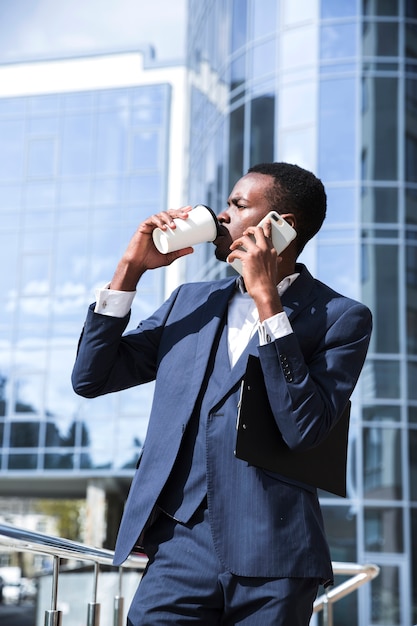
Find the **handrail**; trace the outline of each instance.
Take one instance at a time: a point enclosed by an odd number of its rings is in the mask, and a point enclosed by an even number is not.
[[[45,611],[45,617],[44,626],[62,626],[62,613],[58,609],[58,588],[59,566],[61,558],[78,560],[84,562],[94,562],[94,581],[92,601],[88,603],[87,626],[99,626],[100,616],[100,605],[97,601],[97,589],[99,570],[99,565],[108,565],[113,566],[113,551],[87,546],[81,543],[66,539],[47,535],[39,532],[30,531],[5,524],[0,524],[0,544],[12,550],[19,552],[29,552],[53,557],[52,592],[51,608]],[[118,568],[120,577],[123,569],[132,568],[143,572],[148,559],[143,555],[130,555],[126,561]],[[118,593],[114,600],[113,625],[120,626],[123,622],[123,612],[124,604],[121,592],[121,578],[119,578]]]
[[[67,539],[51,536],[41,533],[18,528],[7,524],[0,524],[0,544],[8,547],[16,551],[31,552],[39,554],[45,554],[53,556],[57,556],[61,558],[95,562],[102,565],[113,565],[113,551],[105,549],[100,549]],[[147,562],[147,557],[137,554],[128,557],[121,567],[125,568],[144,569]]]
[[[357,589],[364,584],[371,581],[379,575],[380,568],[374,564],[366,564],[362,565],[354,563],[336,562],[332,562],[333,570],[334,575],[349,575],[349,579],[331,588],[315,600],[313,607],[313,612],[323,611],[325,618],[325,622],[326,626],[333,626],[333,614],[332,605],[336,602]]]
[[[96,602],[98,565],[113,565],[113,551],[105,549],[100,549],[67,539],[51,536],[41,533],[18,528],[5,524],[0,524],[0,544],[18,552],[32,552],[38,554],[45,554],[54,557],[54,563],[52,597],[52,606],[50,611],[46,611],[45,626],[57,626],[61,624],[61,618],[60,613],[57,609],[57,588],[59,565],[59,558],[72,559],[81,561],[94,562],[94,584],[93,601],[89,605],[89,613],[88,624],[97,625],[99,617],[99,607]],[[362,565],[354,563],[332,562],[334,575],[348,575],[349,579],[331,588],[315,600],[313,609],[315,613],[323,610],[326,626],[333,626],[333,618],[332,605],[342,598],[379,575],[379,567],[373,564]],[[121,579],[122,569],[132,568],[143,572],[147,563],[146,555],[132,554],[119,568],[119,578],[118,594],[115,599],[114,626],[120,626],[123,607],[123,600],[121,590]]]

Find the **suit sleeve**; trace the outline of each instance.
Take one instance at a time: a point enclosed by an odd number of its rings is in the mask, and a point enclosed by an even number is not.
[[[331,319],[327,318],[324,332],[304,318],[303,323],[310,328],[312,349],[301,348],[296,326],[293,333],[265,346],[258,347],[269,400],[276,422],[287,445],[294,450],[307,449],[319,444],[326,436],[343,411],[355,387],[365,359],[370,339],[372,324],[371,314],[368,308],[358,302],[347,308],[343,298],[333,308]]]
[[[148,382],[155,379],[158,361],[158,348],[165,321],[176,297],[178,289],[151,317],[141,323],[137,329],[124,333],[130,318],[130,314],[122,318],[117,318],[94,313],[94,304],[90,306],[82,333],[79,341],[77,355],[72,374],[72,384],[75,392],[81,396],[91,398],[117,391]]]

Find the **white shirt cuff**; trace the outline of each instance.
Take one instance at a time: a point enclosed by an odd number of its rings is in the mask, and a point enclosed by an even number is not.
[[[260,345],[265,345],[272,342],[277,339],[290,334],[293,332],[290,322],[285,312],[281,312],[263,321],[258,323],[258,332]]]
[[[96,303],[94,312],[104,315],[121,318],[125,317],[130,311],[136,292],[128,292],[109,289],[110,282],[102,288],[96,289],[95,293],[96,297]]]

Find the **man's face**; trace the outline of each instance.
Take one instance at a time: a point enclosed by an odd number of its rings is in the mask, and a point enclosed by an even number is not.
[[[230,252],[230,246],[233,241],[241,236],[248,226],[256,226],[260,221],[271,209],[265,193],[273,186],[273,180],[271,176],[257,173],[249,173],[241,178],[235,185],[227,201],[228,208],[220,213],[217,217],[221,225],[221,234],[214,242],[216,249],[215,254],[218,259],[225,261]]]

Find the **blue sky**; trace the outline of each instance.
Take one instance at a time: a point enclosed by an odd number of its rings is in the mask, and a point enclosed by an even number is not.
[[[155,47],[157,59],[163,61],[183,59],[185,49],[186,15],[187,0],[0,0],[0,63],[25,59],[114,50],[137,48],[142,44],[151,44]]]

